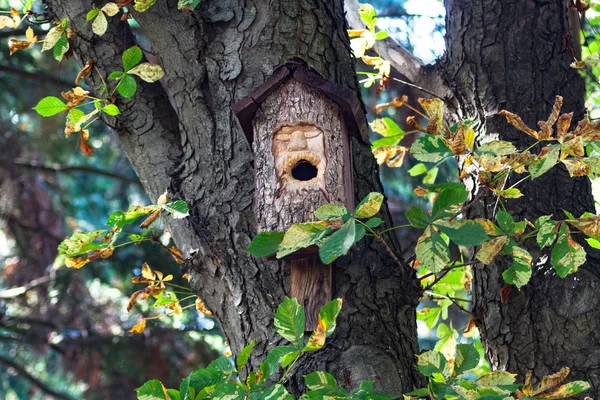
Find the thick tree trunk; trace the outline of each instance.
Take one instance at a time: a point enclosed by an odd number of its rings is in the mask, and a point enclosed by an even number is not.
[[[574,122],[584,117],[584,99],[585,89],[583,79],[569,65],[573,60],[569,46],[576,47],[578,32],[571,33],[571,24],[577,25],[577,15],[562,1],[446,0],[447,16],[447,54],[440,64],[441,70],[455,97],[456,118],[473,119],[480,123],[478,140],[487,139],[495,133],[523,149],[532,143],[529,137],[513,128],[497,113],[503,109],[518,113],[529,126],[536,128],[537,121],[547,119],[557,94],[564,97],[563,112],[575,112]],[[575,274],[562,279],[554,274],[549,261],[544,259],[532,241],[530,248],[534,257],[533,275],[530,284],[518,291],[514,287],[505,303],[501,300],[500,290],[504,285],[501,273],[509,266],[505,260],[476,268],[474,276],[474,313],[481,330],[489,361],[494,369],[504,369],[522,374],[531,369],[537,378],[566,366],[572,369],[572,379],[588,380],[594,387],[593,392],[586,394],[594,398],[600,395],[600,355],[599,260],[595,255],[588,255],[588,263]],[[535,181],[520,185],[525,196],[520,199],[506,202],[507,209],[516,219],[533,221],[540,215],[554,214],[555,219],[564,219],[563,208],[578,216],[585,211],[595,211],[588,178],[571,179],[564,168],[556,167]],[[474,214],[491,217],[492,209],[481,205]]]
[[[191,206],[191,217],[172,225],[176,243],[190,261],[193,287],[215,314],[235,354],[253,339],[258,341],[250,364],[256,367],[276,341],[272,321],[276,307],[290,291],[290,261],[268,261],[251,257],[243,251],[257,231],[253,208],[254,188],[252,152],[231,111],[231,105],[264,81],[278,65],[295,56],[301,57],[326,78],[353,89],[357,87],[345,27],[342,2],[309,0],[268,1],[204,0],[195,12],[179,12],[175,0],[160,0],[147,13],[134,13],[165,71],[164,84],[142,84],[133,100],[117,99],[122,114],[112,122],[124,148],[149,195],[154,199],[168,186],[171,195],[186,200]],[[378,380],[377,389],[399,394],[422,382],[414,367],[414,355],[417,351],[415,315],[419,287],[410,269],[396,266],[378,243],[367,241],[333,265],[333,295],[345,299],[336,334],[325,349],[301,360],[295,369],[290,386],[296,393],[301,386],[302,374],[318,368],[333,372],[345,387],[356,387],[361,380]],[[72,40],[80,63],[93,58],[103,75],[120,68],[120,53],[134,43],[130,29],[115,16],[103,37],[93,36],[86,28]],[[356,194],[357,199],[374,190],[381,190],[376,166],[368,146],[358,138],[352,138]],[[70,17],[75,27],[83,27],[86,12],[92,8],[92,1],[48,0],[55,18]],[[400,250],[391,235],[388,239],[394,251]],[[101,83],[95,76],[90,83],[97,89]]]

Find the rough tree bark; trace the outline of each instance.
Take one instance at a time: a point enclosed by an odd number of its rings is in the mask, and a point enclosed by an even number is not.
[[[257,341],[251,362],[256,367],[276,341],[271,317],[277,306],[289,292],[289,262],[258,260],[243,252],[257,231],[253,209],[254,187],[251,150],[231,111],[231,105],[264,81],[278,65],[295,56],[301,57],[326,78],[353,89],[357,87],[346,31],[342,1],[294,0],[274,1],[204,0],[195,12],[177,12],[175,0],[160,0],[148,12],[134,14],[151,44],[147,50],[157,57],[165,72],[164,84],[141,84],[133,100],[117,99],[122,115],[110,121],[147,192],[154,200],[167,187],[172,196],[186,200],[191,205],[191,217],[172,226],[175,242],[188,259],[193,287],[215,314],[235,354],[253,339]],[[423,382],[414,365],[414,355],[417,351],[415,315],[419,286],[410,269],[396,266],[378,243],[367,241],[333,265],[334,296],[344,298],[344,305],[335,336],[325,349],[301,360],[295,369],[289,386],[296,394],[301,387],[302,374],[317,368],[333,372],[345,387],[356,387],[361,380],[377,380],[377,389],[399,394]],[[136,43],[128,26],[115,17],[111,19],[107,33],[99,38],[84,28],[71,40],[80,63],[92,58],[103,75],[120,68],[120,53]],[[367,144],[354,137],[353,144],[355,194],[357,199],[374,190],[381,190],[377,169]],[[92,8],[92,0],[48,0],[49,10],[54,18],[69,17],[75,27],[83,27],[86,13]],[[96,91],[101,83],[96,76],[87,80]],[[388,239],[395,252],[400,249],[391,235]]]
[[[534,143],[525,134],[518,132],[496,113],[503,109],[518,113],[528,125],[535,128],[538,121],[547,119],[557,94],[564,97],[563,112],[575,112],[574,124],[584,116],[585,81],[569,66],[579,49],[579,20],[576,12],[569,10],[570,0],[523,1],[489,0],[445,0],[447,33],[446,40],[447,48],[444,57],[433,66],[415,66],[414,58],[398,50],[396,43],[380,42],[379,49],[401,73],[406,72],[407,79],[443,97],[449,109],[450,119],[471,119],[476,121],[479,142],[497,138],[513,141],[521,150]],[[563,279],[555,275],[549,263],[531,242],[530,250],[534,256],[534,270],[531,282],[520,291],[513,289],[506,304],[501,299],[500,290],[504,285],[501,274],[508,266],[505,259],[486,267],[477,267],[474,272],[474,316],[481,330],[488,359],[494,369],[504,369],[522,374],[531,369],[537,378],[566,366],[571,368],[571,378],[588,380],[594,388],[585,394],[594,398],[600,395],[600,357],[599,258],[588,246],[588,263],[575,274]],[[507,210],[518,219],[534,221],[540,215],[554,214],[555,218],[563,218],[562,209],[570,210],[576,215],[595,209],[588,178],[571,179],[564,168],[556,167],[537,180],[520,185],[525,196],[517,201],[506,201]],[[471,213],[470,217],[494,217],[493,200],[484,197]],[[347,9],[354,12],[357,8],[356,0],[347,0]]]
[[[537,121],[545,120],[550,113],[556,94],[564,97],[563,112],[576,112],[573,121],[579,121],[584,115],[585,83],[576,70],[568,66],[574,60],[568,46],[577,47],[579,32],[570,30],[574,21],[577,26],[577,14],[569,10],[565,1],[471,1],[449,0],[445,2],[448,10],[447,52],[441,63],[444,77],[453,88],[453,93],[459,106],[457,114],[464,118],[474,118],[482,123],[478,140],[487,139],[495,133],[523,149],[534,142],[510,126],[496,113],[503,109],[518,113],[529,126],[536,127]],[[539,250],[534,255],[533,276],[530,283],[520,291],[513,289],[504,304],[499,291],[504,285],[501,274],[509,266],[503,260],[489,266],[476,268],[474,276],[474,313],[481,330],[488,357],[493,367],[523,374],[529,369],[538,377],[558,371],[563,365],[572,369],[572,379],[588,380],[594,388],[588,396],[596,397],[600,392],[600,310],[597,306],[599,298],[599,260],[594,252],[588,256],[588,263],[575,274],[562,279],[555,275],[548,259],[549,250],[540,254]],[[506,202],[507,210],[518,219],[534,221],[540,215],[554,214],[555,218],[564,219],[563,208],[578,216],[585,211],[595,212],[590,183],[587,178],[571,179],[564,168],[556,167],[540,178],[521,186],[525,196],[518,200]],[[490,215],[491,208],[481,206],[479,213]]]

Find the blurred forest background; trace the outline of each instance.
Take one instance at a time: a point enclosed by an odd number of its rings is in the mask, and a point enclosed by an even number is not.
[[[23,23],[18,30],[0,29],[0,399],[58,399],[132,399],[135,388],[148,379],[158,378],[168,386],[174,386],[193,369],[204,367],[226,349],[226,344],[211,319],[198,312],[189,310],[180,317],[156,319],[142,335],[130,335],[126,331],[151,310],[141,302],[128,314],[126,308],[130,295],[138,289],[131,281],[146,261],[152,268],[175,276],[175,283],[186,285],[173,258],[159,247],[148,244],[121,248],[108,260],[94,261],[81,270],[67,269],[56,258],[58,244],[75,230],[91,230],[103,227],[108,215],[115,210],[126,210],[130,204],[150,204],[114,135],[106,126],[94,123],[91,144],[94,149],[93,157],[83,157],[76,136],[64,139],[62,118],[41,118],[31,109],[41,98],[72,89],[79,67],[74,59],[56,62],[48,52],[41,54],[39,45],[9,56],[8,38],[23,36],[27,25]],[[387,30],[391,36],[425,62],[431,62],[442,55],[444,48],[444,8],[441,0],[371,0],[378,12],[378,28]],[[422,183],[424,176],[411,177],[408,171],[414,161],[409,159],[402,168],[380,167],[391,210],[398,225],[404,223],[403,214],[409,206],[426,201],[414,195],[413,188]],[[406,94],[414,105],[420,94],[410,87],[391,81],[388,89],[378,94],[375,87],[363,89],[363,98],[372,121],[376,105]],[[442,317],[461,333],[468,324],[468,316],[451,306],[449,315]],[[422,348],[431,348],[443,332],[429,332],[426,321],[418,321]],[[455,167],[447,164],[428,174],[425,179],[443,181],[455,179]],[[598,22],[592,18],[585,41],[587,52],[596,53],[598,36],[593,29]],[[403,127],[407,110],[390,108],[383,113]],[[24,5],[18,0],[0,0],[0,10],[21,9]],[[416,237],[403,230],[402,245],[409,250]],[[47,23],[33,25],[40,38],[51,26]],[[597,109],[596,94],[590,92],[590,109]],[[449,285],[464,285],[450,274],[446,279]],[[367,71],[371,68],[358,62],[357,69]],[[392,71],[392,76],[402,79],[401,72]]]

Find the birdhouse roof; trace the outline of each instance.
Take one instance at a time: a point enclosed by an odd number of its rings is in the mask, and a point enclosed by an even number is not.
[[[278,67],[270,77],[262,84],[257,87],[247,96],[234,103],[232,108],[247,138],[250,145],[252,145],[254,135],[252,121],[257,110],[270,94],[290,79],[294,79],[306,86],[326,96],[338,105],[342,111],[349,135],[355,133],[365,141],[368,141],[368,129],[362,104],[353,90],[329,81],[323,77],[314,70],[309,68],[303,60],[294,59]]]

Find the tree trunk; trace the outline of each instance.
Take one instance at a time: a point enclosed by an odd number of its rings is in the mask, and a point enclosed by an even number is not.
[[[546,120],[552,108],[556,94],[564,97],[563,112],[575,112],[574,123],[584,116],[585,81],[568,65],[574,60],[569,46],[576,48],[580,32],[571,30],[572,25],[578,26],[577,14],[569,10],[564,1],[446,0],[447,18],[447,52],[439,67],[455,99],[456,118],[473,119],[478,122],[478,142],[498,132],[500,139],[512,141],[522,150],[533,143],[528,136],[516,130],[497,114],[502,109],[517,113],[531,127],[535,128],[537,121]],[[585,394],[594,398],[600,395],[600,352],[599,261],[596,254],[588,254],[588,262],[575,274],[562,279],[555,275],[548,259],[549,251],[535,252],[535,238],[528,246],[534,256],[533,275],[530,283],[519,291],[514,287],[504,303],[499,290],[505,285],[501,275],[510,266],[505,259],[474,270],[474,314],[481,331],[488,358],[493,368],[522,374],[531,369],[537,378],[556,371],[565,366],[571,368],[571,379],[588,380],[593,386],[593,391]],[[585,178],[571,179],[564,167],[556,167],[540,178],[519,185],[525,197],[505,202],[507,209],[516,219],[534,221],[540,215],[554,214],[555,219],[564,219],[563,208],[578,216],[585,211],[595,211],[589,180]],[[492,217],[492,209],[481,204],[470,217]]]
[[[264,81],[278,65],[295,56],[301,57],[327,79],[356,90],[357,86],[349,48],[341,1],[294,0],[280,1],[203,0],[195,12],[177,12],[175,0],[159,0],[147,13],[133,13],[151,44],[151,50],[165,70],[163,85],[141,83],[133,100],[116,99],[122,114],[110,121],[145,188],[153,200],[168,187],[172,198],[183,198],[191,207],[191,217],[172,224],[175,242],[188,259],[193,287],[215,314],[235,354],[254,339],[257,343],[250,363],[255,368],[263,360],[268,349],[279,341],[274,333],[272,318],[277,306],[290,291],[290,262],[254,259],[243,251],[257,231],[252,204],[254,197],[253,158],[252,152],[231,111],[231,105]],[[410,269],[397,267],[379,243],[367,240],[356,247],[351,256],[342,258],[333,265],[333,295],[345,299],[335,335],[325,349],[305,357],[295,367],[290,387],[296,394],[301,388],[302,375],[315,369],[328,369],[346,388],[356,387],[361,380],[376,380],[378,390],[399,394],[423,383],[413,364],[417,350],[415,311],[419,295],[419,285]],[[129,27],[114,16],[105,35],[98,37],[85,28],[71,41],[81,64],[92,58],[103,75],[121,68],[120,53],[135,43]],[[377,168],[368,145],[357,137],[352,139],[356,200],[380,187]],[[69,16],[75,27],[83,27],[86,12],[92,9],[92,1],[47,0],[54,18]],[[386,238],[395,252],[400,249],[391,235]],[[102,82],[96,77],[87,80],[97,90]]]

